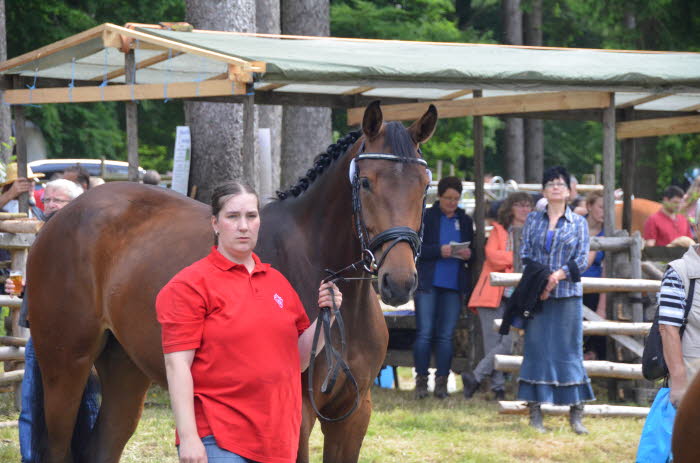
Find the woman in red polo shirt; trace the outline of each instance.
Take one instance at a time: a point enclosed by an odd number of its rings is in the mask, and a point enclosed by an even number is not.
[[[236,183],[227,183],[215,189],[212,198],[212,226],[217,236],[217,244],[208,256],[179,272],[159,293],[156,303],[158,319],[162,327],[162,340],[170,396],[176,424],[181,463],[207,462],[210,458],[223,462],[249,462],[281,463],[296,461],[301,417],[301,372],[308,367],[314,324],[310,328],[308,318],[297,294],[282,274],[260,261],[253,251],[257,241],[260,223],[257,195],[250,187]],[[333,297],[329,288],[333,288],[336,306],[340,306],[343,297],[336,286],[326,282],[319,289],[318,306],[331,306]]]

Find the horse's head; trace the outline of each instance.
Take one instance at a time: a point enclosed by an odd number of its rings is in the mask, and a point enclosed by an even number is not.
[[[397,305],[407,302],[417,286],[417,274],[415,264],[415,257],[420,248],[419,235],[421,231],[425,194],[430,180],[427,165],[422,159],[419,146],[432,136],[437,122],[437,110],[432,104],[424,115],[407,129],[399,122],[384,123],[379,101],[375,101],[366,108],[362,124],[363,138],[359,140],[360,146],[351,168],[351,178],[353,182],[356,220],[364,247],[374,253],[378,267],[378,279],[381,298],[386,304]]]

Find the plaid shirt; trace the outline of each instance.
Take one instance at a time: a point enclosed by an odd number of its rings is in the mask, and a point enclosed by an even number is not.
[[[520,253],[522,260],[529,259],[548,266],[552,272],[561,269],[566,273],[567,278],[560,281],[550,295],[554,298],[562,298],[583,295],[582,286],[580,282],[580,276],[586,269],[588,265],[587,259],[589,251],[589,233],[586,219],[579,215],[574,213],[567,207],[563,216],[557,222],[549,253],[545,248],[546,237],[549,225],[549,218],[546,211],[534,211],[529,214],[523,229]]]

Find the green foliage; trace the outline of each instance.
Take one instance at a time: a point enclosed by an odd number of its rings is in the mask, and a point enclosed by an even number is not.
[[[377,1],[359,0],[346,0],[344,1],[333,1],[331,5],[331,31],[333,36],[385,39],[454,42],[464,42],[481,38],[472,30],[460,30],[457,25],[454,4],[448,0],[430,0],[400,1],[382,0]]]
[[[700,168],[700,134],[686,134],[661,137],[657,141],[658,161],[658,171],[657,190],[660,195],[662,191],[665,187],[673,184],[683,186],[687,184],[689,179],[685,177],[693,168]]]
[[[181,0],[159,0],[148,2],[133,0],[24,0],[20,2],[6,2],[8,56],[13,57],[65,38],[105,22],[120,24],[128,22],[157,23],[161,21],[179,21],[185,18],[185,3]],[[91,103],[87,104],[59,104],[28,108],[26,116],[40,127],[46,139],[50,157],[80,157],[118,159],[126,159],[126,143],[124,105],[117,103]],[[142,166],[165,172],[172,163],[166,159],[172,153],[176,126],[184,123],[183,102],[139,102],[139,148]]]

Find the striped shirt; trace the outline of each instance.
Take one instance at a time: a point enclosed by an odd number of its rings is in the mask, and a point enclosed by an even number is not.
[[[686,292],[682,281],[679,275],[672,267],[668,267],[663,277],[660,290],[657,295],[657,299],[659,310],[659,324],[665,324],[679,327],[683,325],[684,312],[686,301]]]
[[[546,250],[546,241],[549,224],[549,218],[546,211],[534,211],[529,214],[522,233],[522,243],[520,251],[521,259],[528,259],[549,266],[551,273],[561,268],[566,274],[567,278],[559,283],[552,292],[550,296],[554,298],[562,298],[582,295],[582,286],[580,282],[580,276],[586,269],[588,265],[589,240],[588,225],[586,219],[579,215],[574,213],[567,207],[563,216],[559,218],[555,228],[550,250]]]

